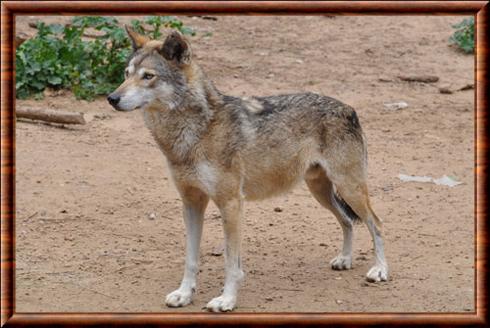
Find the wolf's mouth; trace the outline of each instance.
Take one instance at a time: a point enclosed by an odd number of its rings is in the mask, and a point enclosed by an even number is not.
[[[134,108],[135,110],[140,109],[144,107],[149,103],[147,102],[145,102],[140,105]]]

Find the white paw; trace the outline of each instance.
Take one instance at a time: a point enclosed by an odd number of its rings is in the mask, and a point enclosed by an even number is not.
[[[169,307],[182,307],[187,305],[191,303],[192,299],[192,290],[185,292],[187,291],[182,291],[179,289],[174,291],[166,296],[166,305]]]
[[[330,261],[331,268],[335,270],[343,270],[352,269],[352,257],[350,256],[344,256],[340,254]]]
[[[372,282],[388,281],[387,280],[388,276],[388,270],[386,266],[384,265],[374,265],[368,272],[366,276],[367,281]]]
[[[235,297],[223,296],[223,295],[213,299],[206,305],[206,309],[209,311],[214,312],[226,312],[231,311],[235,308],[236,299]]]

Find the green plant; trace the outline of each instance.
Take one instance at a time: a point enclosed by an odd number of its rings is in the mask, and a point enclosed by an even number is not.
[[[459,23],[451,26],[456,29],[456,30],[450,38],[449,40],[451,44],[455,44],[457,46],[466,53],[474,53],[474,18],[470,17],[465,19]]]
[[[74,17],[71,24],[65,26],[58,24],[47,25],[41,22],[37,26],[38,32],[36,36],[26,41],[16,51],[16,97],[22,99],[35,95],[36,99],[42,98],[44,88],[62,89],[71,89],[77,98],[81,99],[92,100],[95,96],[108,94],[118,86],[124,79],[124,70],[127,59],[131,51],[130,42],[124,29],[119,26],[117,21],[114,17],[91,16]],[[160,16],[149,16],[143,22],[135,19],[131,23],[132,27],[140,33],[148,34],[151,38],[157,38],[161,36],[160,28],[165,27],[177,29],[183,33],[194,35],[194,31],[174,17]],[[84,37],[87,27],[103,33],[93,39],[88,39]],[[151,29],[145,30],[143,23],[149,25]]]

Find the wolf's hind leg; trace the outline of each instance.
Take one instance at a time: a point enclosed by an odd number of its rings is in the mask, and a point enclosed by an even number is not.
[[[353,221],[358,217],[351,211],[345,210],[345,209],[337,198],[335,194],[334,186],[321,167],[317,166],[313,166],[308,171],[305,178],[305,181],[310,191],[318,202],[333,213],[341,225],[343,233],[343,244],[341,253],[335,257],[329,262],[333,270],[346,270],[352,268],[352,249],[353,227]]]
[[[365,182],[355,178],[356,174],[352,174],[348,175],[338,175],[331,179],[335,179],[334,183],[341,197],[345,202],[367,226],[373,240],[375,255],[375,264],[368,272],[366,276],[367,280],[373,282],[386,281],[388,278],[388,267],[384,252],[384,244],[381,232],[381,222],[370,206],[367,186]]]

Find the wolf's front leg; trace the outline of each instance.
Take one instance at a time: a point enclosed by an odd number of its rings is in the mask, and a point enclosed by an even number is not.
[[[209,311],[216,312],[221,312],[232,311],[235,307],[239,285],[244,276],[241,266],[240,250],[241,238],[241,233],[242,201],[239,196],[235,199],[228,200],[222,204],[217,204],[221,211],[225,237],[225,282],[222,295],[211,300],[206,307]]]
[[[203,193],[195,189],[182,193],[184,218],[186,229],[186,254],[184,275],[180,287],[166,296],[166,305],[170,307],[180,307],[188,305],[192,301],[192,297],[196,287],[196,277],[198,272],[199,250],[200,243],[202,232],[204,214],[209,198]]]

